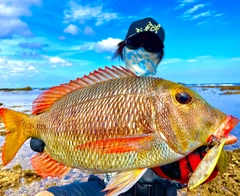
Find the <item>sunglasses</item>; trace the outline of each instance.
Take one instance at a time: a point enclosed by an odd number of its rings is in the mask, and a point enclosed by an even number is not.
[[[125,42],[125,46],[129,48],[130,49],[134,50],[140,48],[138,47],[142,47],[148,52],[149,52],[153,53],[161,51],[163,48],[164,47],[162,42],[156,35],[144,33],[140,33],[138,34],[126,39]]]

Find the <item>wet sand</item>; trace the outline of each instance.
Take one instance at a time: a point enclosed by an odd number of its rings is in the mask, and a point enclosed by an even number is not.
[[[88,174],[76,169],[72,169],[70,173],[65,177],[60,179],[54,178],[49,178],[43,179],[34,172],[31,166],[30,159],[35,153],[29,148],[29,141],[27,141],[21,148],[12,162],[4,168],[0,159],[0,196],[33,196],[38,192],[45,189],[50,186],[57,185],[61,186],[73,182],[75,179],[83,182],[87,180]],[[227,151],[229,162],[227,170],[222,176],[219,175],[216,179],[193,190],[188,192],[186,188],[178,191],[178,195],[183,196],[187,195],[192,196],[199,195],[204,196],[213,195],[240,195],[240,143],[237,143],[236,145],[229,149]],[[226,101],[229,100],[229,96],[239,96],[235,100],[240,100],[240,87],[225,87],[221,88],[207,87],[194,87],[194,90],[201,93],[202,95],[208,97],[211,104],[216,104],[216,97],[225,96],[223,101],[226,105]],[[31,104],[30,100],[16,104],[8,105],[5,101],[0,99],[3,107],[9,107],[13,109],[27,113],[31,112],[30,108]],[[230,108],[227,108],[228,113],[235,115],[240,118],[240,101],[234,103],[234,107]],[[5,130],[0,120],[0,158],[2,149],[3,141],[5,134]],[[216,107],[221,107],[225,104],[219,103],[219,105],[214,106]],[[239,125],[235,133],[239,134]],[[214,94],[213,98],[208,96]],[[226,108],[219,108],[223,110]]]

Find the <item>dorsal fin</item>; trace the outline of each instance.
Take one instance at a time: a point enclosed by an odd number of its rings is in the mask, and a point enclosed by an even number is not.
[[[120,66],[119,68],[114,66],[112,68],[106,67],[104,68],[106,69],[101,69],[101,68],[96,71],[96,70],[88,75],[88,76],[85,75],[81,78],[77,78],[76,80],[72,80],[68,83],[57,86],[52,87],[41,94],[37,97],[33,103],[32,109],[32,113],[35,114],[39,114],[49,109],[48,108],[55,102],[67,94],[74,91],[94,84],[103,82],[114,79],[128,77],[132,76],[136,76],[136,74],[131,71]]]

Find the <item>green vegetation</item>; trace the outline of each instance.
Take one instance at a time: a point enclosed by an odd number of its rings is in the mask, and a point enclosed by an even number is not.
[[[220,89],[220,90],[224,91],[222,90],[239,90],[240,92],[240,86],[221,86]]]
[[[236,92],[228,91],[226,92],[224,92],[219,95],[225,95],[236,94],[240,94],[240,91],[234,91]]]
[[[240,94],[240,86],[196,86],[198,87],[202,89],[202,90],[206,90],[210,88],[218,88],[220,91],[224,91],[220,94],[223,95],[238,94]],[[195,86],[194,88],[196,88]],[[224,92],[225,91],[227,92]]]
[[[29,86],[25,86],[27,87],[19,88],[0,88],[1,91],[29,91],[33,89]]]
[[[240,86],[221,86],[220,89],[222,91],[227,91],[222,93],[220,93],[225,95],[236,94],[240,94]]]

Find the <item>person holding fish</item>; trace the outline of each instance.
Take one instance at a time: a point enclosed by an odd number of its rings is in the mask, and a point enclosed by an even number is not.
[[[39,96],[33,103],[33,111],[34,117],[30,118],[26,115],[4,108],[0,108],[0,115],[3,119],[7,132],[6,141],[3,148],[3,165],[8,164],[12,159],[21,145],[27,138],[32,137],[30,142],[32,150],[42,152],[32,158],[32,165],[36,172],[43,177],[52,176],[63,176],[73,167],[89,170],[93,173],[119,172],[111,178],[107,185],[98,177],[91,175],[86,183],[75,183],[61,187],[51,187],[46,191],[38,193],[37,195],[105,195],[120,195],[124,196],[141,195],[164,195],[168,196],[177,195],[176,189],[181,188],[181,184],[162,179],[161,177],[186,183],[189,179],[189,174],[195,170],[197,165],[203,158],[208,156],[205,152],[206,147],[200,147],[208,142],[212,143],[215,138],[221,144],[211,150],[220,152],[224,144],[236,143],[236,139],[228,133],[238,124],[238,119],[227,115],[212,107],[195,92],[184,86],[162,79],[151,77],[140,77],[136,75],[147,76],[154,76],[163,55],[165,33],[161,25],[151,18],[146,18],[133,22],[130,26],[125,40],[119,43],[115,56],[120,56],[124,61],[127,69],[117,67],[101,69],[67,84],[51,88]],[[215,178],[217,171],[216,169],[210,178]],[[11,142],[14,138],[19,142]],[[200,182],[194,182],[193,186]],[[201,182],[208,180],[204,178]],[[92,121],[96,117],[97,121]]]
[[[120,57],[125,63],[126,68],[129,69],[139,75],[148,76],[154,76],[157,72],[157,68],[163,57],[164,53],[164,45],[165,33],[163,27],[152,18],[146,18],[133,22],[130,26],[125,39],[118,44],[118,48],[115,53],[114,58]],[[205,147],[201,147],[196,150],[185,158],[179,161],[159,167],[153,168],[153,170],[149,169],[133,188],[132,188],[127,192],[121,195],[149,195],[148,193],[152,192],[150,195],[159,195],[159,191],[163,195],[176,195],[176,189],[182,188],[184,184],[188,182],[190,173],[194,171],[206,152],[205,151]],[[65,195],[102,195],[101,191],[105,188],[104,182],[96,176],[90,175],[88,182],[82,183],[78,182],[62,187],[49,187],[48,192],[42,192],[37,195],[52,194],[56,195],[65,193]],[[44,141],[33,138],[31,141],[31,146],[34,151],[42,152],[44,148]],[[218,171],[215,169],[208,181],[216,177]],[[169,180],[175,180],[181,183],[174,183]]]

